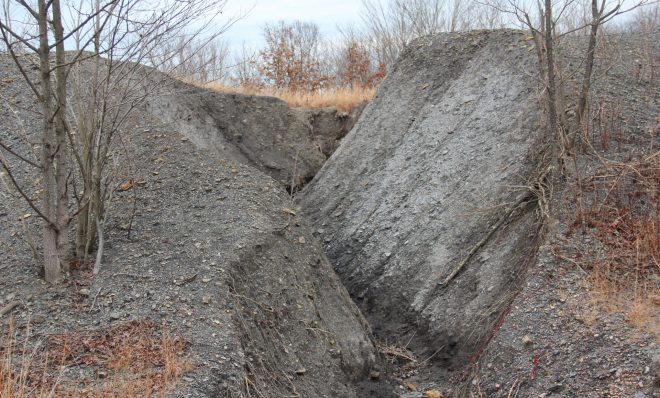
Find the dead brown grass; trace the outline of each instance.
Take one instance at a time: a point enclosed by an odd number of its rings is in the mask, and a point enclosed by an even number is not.
[[[594,304],[608,311],[623,313],[624,317],[631,325],[647,331],[660,340],[660,288],[657,282],[660,278],[660,151],[637,159],[624,162],[602,161],[603,169],[581,185],[581,193],[585,198],[581,201],[574,221],[567,230],[567,235],[581,233],[596,243],[587,252],[575,254],[576,262],[589,271],[585,281]]]
[[[183,374],[192,369],[192,363],[186,358],[184,342],[181,338],[170,335],[161,325],[148,321],[133,321],[105,330],[80,333],[66,333],[52,336],[31,352],[29,348],[29,336],[24,338],[22,345],[17,344],[18,339],[13,327],[10,328],[0,349],[0,396],[21,398],[26,397],[104,397],[163,396],[175,386]],[[70,375],[75,374],[75,381]]]
[[[286,102],[292,107],[313,108],[333,107],[348,112],[357,105],[370,101],[376,93],[377,88],[363,88],[359,87],[353,88],[338,87],[311,92],[296,91],[266,87],[228,86],[220,83],[210,83],[202,86],[217,91],[227,93],[238,93],[247,95],[268,96],[280,98]]]

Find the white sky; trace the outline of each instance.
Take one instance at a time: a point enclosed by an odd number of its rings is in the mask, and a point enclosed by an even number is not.
[[[254,6],[249,14],[243,19],[239,21],[224,34],[224,38],[232,48],[240,47],[243,42],[252,47],[260,47],[262,43],[261,28],[266,23],[274,23],[281,20],[289,22],[297,19],[306,22],[315,22],[320,28],[322,37],[331,38],[337,34],[337,26],[344,26],[348,24],[360,24],[361,0],[229,0],[224,12],[225,17],[242,13]]]

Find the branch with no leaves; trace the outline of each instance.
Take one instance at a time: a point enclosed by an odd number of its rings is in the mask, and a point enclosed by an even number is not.
[[[0,155],[0,163],[3,167],[7,174],[11,182],[14,187],[25,200],[30,207],[46,222],[56,229],[56,226],[52,220],[50,219],[35,205],[34,200],[29,197],[23,190],[20,185],[16,180],[9,166],[4,158]]]

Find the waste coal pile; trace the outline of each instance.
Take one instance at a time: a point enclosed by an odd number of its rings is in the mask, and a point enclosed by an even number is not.
[[[378,337],[403,344],[451,367],[465,361],[482,343],[515,294],[525,265],[536,256],[537,242],[536,202],[528,186],[537,174],[543,151],[537,97],[536,61],[532,43],[525,33],[511,30],[433,35],[415,40],[401,57],[351,132],[304,191],[300,202],[324,243],[330,261],[373,326]]]

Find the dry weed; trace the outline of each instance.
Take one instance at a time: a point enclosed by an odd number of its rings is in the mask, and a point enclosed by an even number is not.
[[[51,336],[40,348],[29,352],[30,336],[24,337],[23,347],[19,347],[12,323],[0,351],[0,396],[21,398],[26,397],[119,397],[164,395],[174,387],[184,373],[192,369],[192,364],[185,356],[185,347],[182,339],[172,336],[158,324],[147,321],[134,321],[104,330],[81,333],[68,333]],[[70,376],[72,369],[76,370],[75,380]]]
[[[660,276],[660,152],[625,162],[615,162],[602,159],[603,169],[583,184],[581,194],[586,200],[578,210],[575,220],[567,230],[567,236],[580,232],[594,243],[585,253],[575,253],[576,263],[589,271],[586,281],[593,303],[607,311],[620,312],[631,325],[647,331],[660,339],[660,304],[656,298],[660,296],[660,288],[657,283]]]
[[[249,95],[266,96],[276,97],[282,99],[292,107],[314,108],[333,107],[347,112],[357,105],[370,101],[376,92],[377,88],[346,88],[340,87],[318,90],[313,92],[297,91],[264,87],[263,88],[257,87],[242,86],[238,87],[230,86],[215,82],[217,83],[209,83],[203,86],[206,88],[225,93],[237,93]]]

